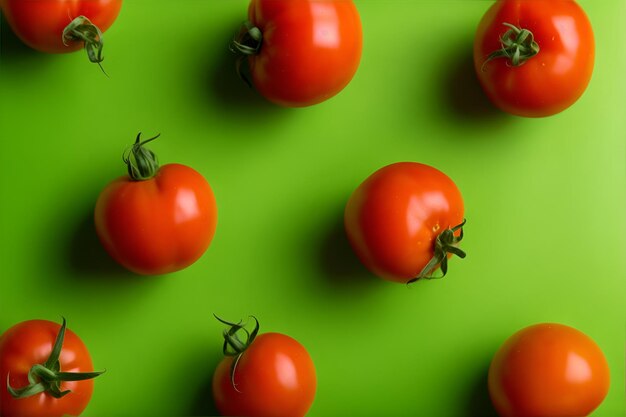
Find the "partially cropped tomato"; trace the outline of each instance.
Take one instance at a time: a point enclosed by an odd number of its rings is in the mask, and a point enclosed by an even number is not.
[[[50,53],[57,53],[70,52],[85,48],[91,61],[97,63],[102,62],[102,34],[113,24],[119,13],[123,0],[0,0],[3,14],[14,32],[25,44],[39,51]]]
[[[249,6],[247,22],[231,45],[231,50],[247,56],[252,82],[258,91],[269,100],[283,106],[300,107],[316,104],[326,100],[337,94],[351,81],[359,66],[362,48],[362,32],[359,14],[352,0],[252,0]]]
[[[443,277],[447,271],[448,258],[452,253],[465,258],[465,253],[457,247],[463,236],[464,206],[461,193],[452,180],[442,172],[430,166],[413,162],[400,162],[383,167],[370,176],[353,192],[346,205],[344,219],[347,235],[354,250],[366,267],[382,278],[398,282],[410,282],[423,278],[434,278],[435,271],[440,268]]]
[[[601,404],[608,392],[610,380],[608,364],[600,348],[590,337],[571,327],[559,324],[544,323],[535,325],[522,329],[507,339],[494,356],[489,370],[488,381],[489,392],[496,410],[501,417],[582,417],[588,415]]]
[[[474,40],[474,66],[482,87],[492,102],[502,110],[517,115],[531,117],[541,117],[556,114],[572,105],[584,92],[591,78],[594,64],[594,37],[591,25],[585,13],[574,0],[497,0],[485,14],[479,24]]]
[[[231,327],[223,333],[225,338],[224,347],[225,358],[218,364],[213,377],[213,392],[215,403],[220,413],[225,416],[270,417],[300,417],[306,414],[314,400],[317,382],[313,361],[304,347],[296,340],[286,335],[278,333],[266,333],[258,335],[259,325],[255,317],[255,329],[249,333],[241,323],[231,323],[218,319]],[[246,333],[246,337],[243,341],[237,334]]]
[[[217,210],[215,198],[210,185],[203,176],[193,169],[182,164],[169,164],[159,167],[155,154],[143,146],[156,137],[141,142],[139,134],[135,143],[124,159],[128,167],[128,175],[120,177],[108,184],[100,194],[95,207],[95,224],[97,233],[104,247],[116,261],[131,271],[144,275],[158,275],[180,270],[194,263],[208,248],[215,232],[217,220]]]
[[[93,378],[103,372],[94,372],[91,357],[86,347],[77,335],[67,328],[64,318],[62,325],[44,320],[31,320],[19,323],[7,330],[0,338],[0,417],[48,417],[79,416],[91,400],[93,389]]]

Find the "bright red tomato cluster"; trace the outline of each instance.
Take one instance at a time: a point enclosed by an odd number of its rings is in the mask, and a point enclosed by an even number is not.
[[[581,98],[593,73],[595,46],[591,23],[574,0],[497,0],[480,20],[474,42],[474,66],[480,84],[491,101],[507,113],[530,117],[550,116],[562,111]],[[363,181],[348,199],[344,214],[345,231],[358,258],[375,274],[390,281],[406,283],[446,276],[450,256],[466,257],[460,246],[465,223],[463,198],[455,183],[437,168],[414,162],[401,162],[382,167]],[[137,274],[156,275],[178,271],[196,262],[210,246],[217,224],[217,206],[211,187],[200,173],[182,164],[159,165],[156,155],[144,146],[154,138],[142,141],[140,135],[124,157],[129,173],[107,184],[97,200],[94,215],[96,232],[107,252],[120,264]],[[250,0],[247,21],[230,46],[248,65],[251,84],[267,99],[282,106],[301,107],[321,103],[342,91],[352,80],[361,62],[362,31],[359,13],[351,0]],[[585,333],[561,324],[539,324],[522,329],[506,340],[493,358],[489,371],[488,388],[494,406],[501,417],[559,417],[588,415],[600,405],[609,391],[609,366],[600,348]],[[0,338],[0,417],[52,417],[81,414],[92,396],[94,372],[89,352],[78,336],[63,325],[43,320],[30,320],[11,327]],[[309,353],[297,340],[280,333],[260,333],[257,319],[251,333],[241,324],[219,320],[230,327],[224,331],[224,357],[213,374],[213,397],[222,416],[304,417],[314,401],[317,385],[316,371]],[[84,47],[92,62],[102,62],[102,34],[114,23],[123,0],[0,0],[1,11],[16,35],[28,46],[47,53],[71,52]]]

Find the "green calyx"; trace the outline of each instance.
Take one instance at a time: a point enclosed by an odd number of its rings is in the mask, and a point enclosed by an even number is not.
[[[65,381],[78,381],[91,379],[96,377],[104,372],[61,372],[59,359],[62,348],[66,327],[66,321],[63,317],[63,322],[55,341],[52,351],[45,364],[37,364],[33,365],[28,374],[29,385],[24,387],[15,389],[10,386],[10,375],[7,375],[7,389],[11,396],[17,399],[29,397],[41,393],[45,392],[51,395],[55,398],[60,398],[71,392],[70,390],[61,391],[61,383]]]
[[[86,16],[79,16],[72,20],[64,29],[62,35],[62,40],[65,45],[73,41],[80,41],[84,42],[84,48],[86,51],[90,62],[98,64],[101,70],[106,74],[101,64],[104,58],[102,54],[103,44],[103,40],[102,33],[99,28],[92,23]]]
[[[250,21],[245,21],[241,26],[239,30],[231,42],[230,46],[230,50],[235,53],[248,56],[258,54],[261,48],[263,38],[261,30],[253,25]]]
[[[124,153],[122,158],[127,167],[129,176],[132,180],[139,181],[146,180],[154,177],[159,169],[158,158],[154,152],[144,147],[144,145],[158,138],[161,135],[159,134],[154,137],[141,141],[141,131],[137,136],[135,143],[128,149]]]
[[[249,21],[245,21],[233,38],[230,44],[229,49],[234,53],[238,55],[238,59],[236,61],[236,71],[239,77],[251,88],[252,84],[248,78],[243,74],[243,64],[247,57],[259,54],[263,41],[263,36],[261,30]]]
[[[501,49],[495,51],[490,54],[483,65],[494,59],[501,58],[508,59],[511,65],[516,67],[522,65],[529,59],[539,53],[540,49],[538,44],[534,39],[533,32],[506,22],[502,24],[510,28],[500,37]]]
[[[230,356],[234,357],[230,370],[231,384],[236,391],[239,391],[236,386],[235,381],[235,373],[238,362],[245,351],[252,343],[257,336],[260,326],[258,320],[253,316],[249,316],[254,320],[255,324],[252,331],[249,331],[245,328],[249,321],[243,322],[233,323],[222,319],[214,314],[216,319],[230,328],[223,330],[224,343],[223,346],[223,352],[225,356]],[[245,340],[242,340],[239,336],[240,333],[245,334]]]
[[[447,274],[448,266],[448,254],[454,254],[461,258],[466,258],[466,253],[457,246],[463,238],[463,227],[466,223],[465,218],[462,223],[451,228],[445,229],[439,234],[435,240],[434,252],[433,256],[426,266],[421,271],[418,276],[408,281],[407,284],[423,279],[437,279],[442,278]],[[432,276],[438,266],[443,274],[439,276]],[[459,236],[454,235],[458,230]]]

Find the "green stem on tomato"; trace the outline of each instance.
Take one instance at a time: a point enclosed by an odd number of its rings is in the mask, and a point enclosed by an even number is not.
[[[527,29],[522,28],[506,22],[502,24],[509,28],[500,38],[501,48],[490,53],[483,65],[494,59],[501,58],[508,59],[511,65],[515,67],[522,65],[529,59],[538,54],[540,50],[538,43],[534,39],[533,33]]]
[[[144,145],[158,138],[160,134],[148,139],[141,141],[141,132],[139,132],[133,145],[123,153],[122,159],[127,166],[129,176],[132,180],[139,181],[151,179],[155,176],[159,169],[159,163],[156,154],[152,151],[144,147]]]
[[[427,264],[416,277],[408,281],[407,285],[421,279],[437,279],[442,278],[447,274],[448,266],[448,254],[454,254],[461,258],[466,258],[466,253],[457,246],[464,237],[463,226],[467,223],[465,218],[463,222],[451,228],[447,228],[440,233],[435,240],[435,244],[433,256]],[[442,273],[441,277],[432,275],[439,266]],[[459,236],[454,235],[459,230]]]
[[[70,41],[82,41],[90,62],[98,64],[103,73],[108,76],[101,64],[104,59],[102,54],[103,46],[103,38],[102,33],[99,28],[95,25],[85,16],[78,16],[69,23],[64,29],[62,35],[62,40],[64,45],[68,45]]]
[[[234,37],[230,45],[230,49],[232,52],[244,55],[255,55],[259,53],[261,48],[263,37],[261,30],[249,21],[244,21],[238,32]]]
[[[250,332],[245,328],[247,322],[244,323],[241,321],[237,323],[233,323],[222,319],[214,314],[215,318],[222,323],[230,327],[223,331],[224,342],[223,347],[223,351],[224,355],[234,357],[230,371],[231,384],[236,391],[239,391],[236,386],[235,381],[235,371],[241,357],[247,348],[252,344],[258,333],[260,325],[255,316],[249,316],[255,321],[255,325],[252,331]],[[246,335],[245,340],[240,340],[238,333],[242,332]]]
[[[243,64],[247,57],[259,54],[263,41],[263,36],[261,30],[249,21],[245,21],[241,26],[231,42],[229,48],[232,52],[238,55],[236,62],[236,71],[239,77],[250,87],[253,85],[243,72]]]
[[[105,371],[97,372],[61,372],[59,359],[62,348],[66,327],[66,321],[64,317],[62,325],[58,333],[52,350],[45,364],[36,364],[32,366],[28,374],[29,385],[21,388],[13,388],[10,384],[10,375],[7,373],[7,391],[15,398],[19,399],[29,397],[44,392],[48,393],[55,398],[60,398],[71,392],[70,390],[61,391],[61,383],[65,381],[80,381],[94,378],[103,373]]]

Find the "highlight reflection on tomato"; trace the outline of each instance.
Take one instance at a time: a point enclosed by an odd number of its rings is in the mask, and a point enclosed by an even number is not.
[[[464,207],[462,196],[456,185],[446,174],[428,165],[412,162],[402,162],[385,166],[371,175],[357,187],[347,202],[344,215],[346,233],[355,252],[365,266],[381,278],[404,283],[426,278],[434,278],[436,271],[440,269],[442,277],[447,273],[449,257],[454,254],[462,258],[466,255],[458,246],[463,237]]]
[[[595,342],[585,334],[571,327],[560,324],[545,323],[530,326],[519,331],[506,340],[494,356],[489,370],[488,381],[489,392],[495,408],[501,417],[548,417],[587,416],[601,404],[608,392],[610,380],[608,365],[603,353]]]
[[[19,323],[8,329],[0,338],[0,417],[46,417],[79,416],[87,406],[92,396],[94,383],[92,379],[103,372],[94,372],[91,358],[86,346],[76,334],[66,327],[66,322],[64,318],[62,325],[46,320],[30,320]]]
[[[231,45],[232,50],[246,57],[252,78],[252,83],[261,94],[269,100],[282,106],[295,107],[309,106],[326,100],[337,94],[351,81],[359,65],[362,47],[362,32],[359,14],[352,0],[252,0],[249,5],[247,22]]]
[[[122,0],[38,0],[34,1],[20,0],[0,0],[3,14],[15,34],[28,46],[39,51],[49,53],[60,53],[71,52],[85,48],[92,62],[99,64],[102,60],[102,35],[115,21],[120,11],[122,4]]]
[[[583,9],[573,0],[498,0],[488,10],[479,23],[474,42],[474,63],[476,74],[487,96],[499,108],[512,114],[530,117],[542,117],[559,113],[576,102],[586,89],[593,73],[595,45],[592,27]]]
[[[125,156],[129,174],[118,178],[107,185],[100,194],[96,203],[94,216],[97,234],[106,251],[121,265],[134,272],[144,275],[158,275],[177,271],[185,268],[197,261],[209,247],[215,232],[217,220],[217,207],[213,192],[209,184],[202,175],[190,167],[180,164],[159,165],[155,154],[143,146],[157,137],[142,141],[139,134],[135,143]]]
[[[297,341],[289,336],[279,333],[268,333],[258,334],[259,326],[258,322],[254,316],[255,328],[249,333],[242,323],[232,323],[218,319],[230,328],[224,332],[225,341],[224,346],[225,358],[218,364],[213,377],[213,394],[216,406],[223,416],[273,417],[302,417],[307,413],[314,400],[317,384],[314,364],[306,349]],[[245,341],[239,338],[238,333],[246,333]]]

